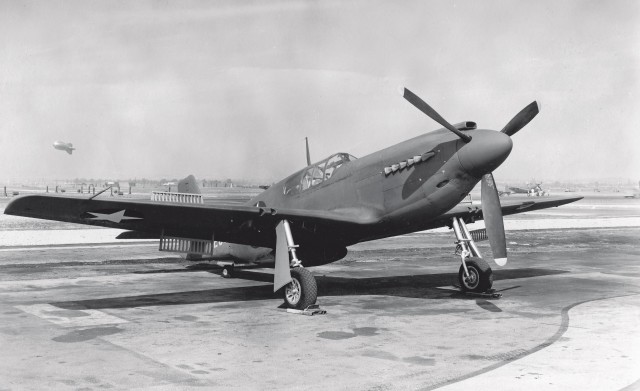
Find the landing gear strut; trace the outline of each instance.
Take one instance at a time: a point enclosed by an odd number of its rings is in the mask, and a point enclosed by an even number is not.
[[[303,268],[301,261],[297,258],[296,251],[297,246],[294,242],[288,221],[283,220],[283,224],[288,250],[291,256],[290,265],[291,282],[284,286],[282,290],[285,304],[290,308],[297,309],[304,309],[316,303],[317,298],[317,286],[315,278],[307,269]]]
[[[461,257],[461,265],[458,275],[461,290],[465,292],[482,293],[487,291],[492,288],[493,279],[492,270],[488,264],[481,256],[473,239],[462,218],[453,217],[452,224],[457,241],[456,254]]]

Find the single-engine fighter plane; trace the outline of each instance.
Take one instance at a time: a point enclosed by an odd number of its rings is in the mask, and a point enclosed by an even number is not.
[[[532,184],[527,184],[527,188],[525,189],[517,187],[507,187],[512,193],[521,194],[526,194],[529,196],[535,196],[539,197],[544,196],[549,196],[549,192],[542,189],[542,183],[534,183]]]
[[[53,143],[53,147],[58,150],[63,150],[67,152],[70,156],[75,148],[73,148],[73,144],[71,143],[66,143],[62,141],[56,141]]]
[[[407,89],[402,89],[404,98],[444,128],[414,138],[358,159],[347,153],[336,153],[293,174],[272,186],[246,203],[239,205],[219,205],[203,204],[201,195],[184,193],[157,193],[149,200],[98,199],[97,194],[88,199],[50,195],[28,195],[14,200],[4,209],[7,214],[124,229],[119,238],[160,238],[160,250],[199,253],[214,258],[232,255],[238,263],[249,263],[275,248],[274,292],[281,290],[287,307],[303,309],[316,302],[317,288],[315,279],[306,267],[330,263],[342,259],[347,253],[347,246],[362,242],[446,226],[452,227],[456,236],[461,263],[458,274],[461,290],[483,293],[492,287],[492,268],[481,256],[466,224],[483,218],[494,260],[500,266],[508,261],[502,216],[556,206],[579,200],[582,197],[514,200],[500,202],[492,173],[508,156],[512,148],[512,136],[531,121],[539,112],[537,103],[533,102],[520,111],[501,131],[478,129],[475,123],[469,121],[451,125],[423,100]],[[481,180],[481,205],[460,203]]]
[[[499,196],[501,197],[506,195],[507,196],[508,196],[514,193],[512,190],[510,190],[508,186],[505,186],[505,190],[503,191],[498,191]]]

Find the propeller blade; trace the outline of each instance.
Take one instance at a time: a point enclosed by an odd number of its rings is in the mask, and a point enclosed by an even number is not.
[[[310,166],[311,164],[310,154],[309,149],[308,141],[307,137],[305,137],[306,151],[307,166]]]
[[[424,101],[415,94],[406,88],[403,88],[402,93],[404,98],[421,111],[435,121],[458,136],[464,141],[468,143],[472,138],[468,135],[463,133],[457,129],[449,123],[442,117],[430,106]]]
[[[481,186],[481,195],[482,211],[485,223],[487,233],[496,264],[500,266],[506,265],[507,261],[507,255],[505,234],[500,201],[493,176],[491,173],[483,175]]]
[[[528,105],[512,118],[502,130],[501,132],[511,136],[516,133],[530,122],[539,112],[540,107],[538,103],[535,101]]]

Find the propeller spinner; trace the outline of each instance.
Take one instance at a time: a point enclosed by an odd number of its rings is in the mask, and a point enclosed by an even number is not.
[[[482,174],[481,189],[481,199],[483,215],[490,244],[496,264],[500,266],[507,265],[507,252],[503,218],[499,196],[492,173],[486,172]],[[429,105],[408,89],[403,88],[402,93],[404,98],[429,117],[461,138],[464,142],[470,144],[462,148],[471,148],[470,151],[465,152],[467,159],[471,156],[478,160],[484,154],[494,152],[482,144],[470,143],[473,139],[470,135],[463,133],[454,127],[441,116]],[[513,117],[501,131],[501,133],[511,136],[523,128],[539,113],[540,105],[535,101],[528,105]],[[497,161],[496,166],[503,161]],[[489,156],[484,156],[484,160]],[[497,150],[502,148],[493,148]]]

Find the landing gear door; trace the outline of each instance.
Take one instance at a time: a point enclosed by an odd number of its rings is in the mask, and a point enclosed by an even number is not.
[[[274,274],[274,292],[275,292],[292,281],[290,271],[289,250],[283,220],[276,227],[276,234],[277,238],[276,243],[275,267]]]

